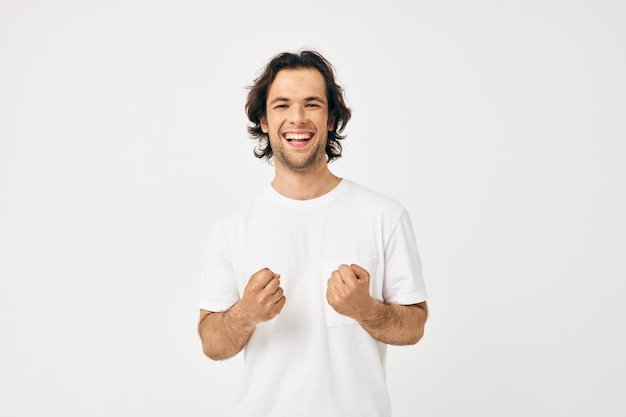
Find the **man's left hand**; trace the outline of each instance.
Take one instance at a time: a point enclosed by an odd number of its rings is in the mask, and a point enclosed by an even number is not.
[[[338,269],[332,272],[331,276],[328,280],[326,296],[328,303],[336,311],[341,314],[352,318],[358,321],[367,311],[373,300],[369,293],[370,277],[368,271],[356,264],[349,265],[340,265]]]

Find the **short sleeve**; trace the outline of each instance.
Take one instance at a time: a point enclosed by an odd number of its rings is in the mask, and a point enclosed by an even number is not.
[[[385,301],[396,304],[408,305],[426,301],[427,297],[423,275],[421,262],[411,221],[407,212],[404,209],[385,248],[385,263],[384,272],[383,295]]]
[[[231,265],[230,246],[219,223],[216,223],[210,232],[205,255],[201,276],[201,282],[199,306],[201,309],[214,312],[222,312],[228,309],[234,304],[239,301],[240,297],[234,277],[233,270]]]

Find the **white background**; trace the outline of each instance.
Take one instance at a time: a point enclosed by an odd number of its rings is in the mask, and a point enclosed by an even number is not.
[[[217,364],[203,357],[196,331],[199,274],[207,232],[213,221],[269,182],[273,168],[253,157],[243,108],[248,85],[271,56],[307,46],[317,48],[334,63],[353,112],[343,158],[331,166],[334,172],[398,199],[407,207],[414,223],[430,297],[431,314],[425,338],[416,346],[389,349],[388,378],[395,416],[622,416],[626,414],[626,266],[626,7],[623,1],[315,1],[216,2],[195,0],[169,1],[46,1],[0,0],[0,415],[4,417],[40,416],[232,416],[242,363],[241,357]]]

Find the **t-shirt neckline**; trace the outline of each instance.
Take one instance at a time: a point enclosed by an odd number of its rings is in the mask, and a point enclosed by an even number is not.
[[[334,199],[344,191],[349,185],[350,181],[343,178],[335,187],[325,194],[312,199],[302,200],[292,199],[281,194],[273,188],[271,184],[268,185],[266,189],[266,194],[274,201],[282,205],[298,208],[316,207],[325,204]]]

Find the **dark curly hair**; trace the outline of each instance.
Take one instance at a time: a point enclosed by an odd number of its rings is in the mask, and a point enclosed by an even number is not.
[[[251,137],[259,141],[254,153],[257,158],[270,160],[274,154],[270,144],[268,135],[261,130],[261,118],[266,116],[266,104],[269,88],[280,70],[285,69],[313,68],[318,70],[325,80],[329,114],[329,118],[334,121],[333,129],[328,134],[328,138],[325,150],[328,162],[341,157],[342,149],[340,140],[345,139],[346,135],[341,135],[351,116],[351,110],[346,106],[343,95],[343,90],[335,81],[334,66],[319,53],[311,50],[303,50],[298,53],[282,53],[271,59],[260,76],[254,80],[254,84],[250,87],[245,108],[247,116],[252,124],[248,126],[248,131]]]

